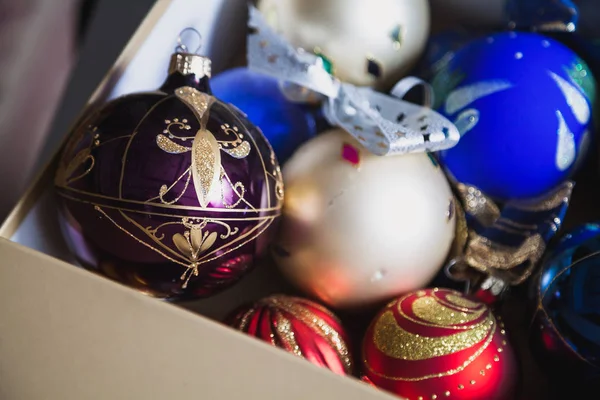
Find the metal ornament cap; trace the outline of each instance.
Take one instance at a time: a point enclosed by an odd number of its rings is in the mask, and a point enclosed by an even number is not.
[[[197,54],[189,53],[178,53],[180,52],[172,54],[168,70],[169,74],[178,73],[185,75],[195,74],[198,78],[207,77],[211,77],[211,60],[208,58]]]

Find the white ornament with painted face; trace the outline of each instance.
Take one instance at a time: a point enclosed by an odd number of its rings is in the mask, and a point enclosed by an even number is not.
[[[406,75],[418,60],[424,50],[430,29],[430,13],[428,0],[379,0],[375,2],[359,0],[259,0],[258,8],[273,28],[280,33],[293,45],[321,55],[331,65],[333,74],[342,81],[359,86],[368,86],[384,90],[389,90],[397,80]]]

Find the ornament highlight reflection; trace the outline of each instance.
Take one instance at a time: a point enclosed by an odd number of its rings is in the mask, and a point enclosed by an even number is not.
[[[563,379],[573,379],[577,382],[597,382],[600,377],[600,306],[600,227],[596,224],[587,224],[564,236],[544,264],[534,284],[534,316],[530,331],[530,342],[538,357],[539,362],[550,376],[559,376]]]

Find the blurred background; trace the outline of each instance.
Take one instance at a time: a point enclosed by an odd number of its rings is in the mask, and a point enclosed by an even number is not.
[[[116,0],[0,0],[0,103],[0,184],[2,188],[0,199],[0,220],[4,219],[40,168],[48,162],[76,115],[112,64],[127,41],[154,2],[153,0],[134,0],[123,6],[124,2]]]

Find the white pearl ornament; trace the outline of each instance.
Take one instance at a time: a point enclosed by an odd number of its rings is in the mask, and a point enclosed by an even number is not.
[[[323,56],[332,65],[333,73],[339,80],[359,86],[368,86],[387,90],[398,80],[407,74],[419,59],[426,45],[430,28],[430,13],[428,0],[380,0],[374,1],[354,0],[259,0],[257,7],[267,20],[270,26],[283,35],[292,45]]]
[[[423,287],[431,281],[444,263],[454,238],[455,226],[454,198],[447,179],[436,162],[425,153],[381,157],[370,153],[342,129],[333,129],[318,136],[300,147],[282,169],[286,191],[282,216],[281,230],[274,247],[274,257],[283,274],[305,292],[336,308],[346,308],[366,306]]]

